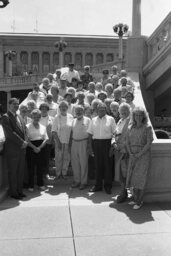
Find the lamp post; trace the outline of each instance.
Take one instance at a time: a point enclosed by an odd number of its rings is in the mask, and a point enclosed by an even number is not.
[[[9,3],[9,1],[7,0],[0,0],[0,8],[5,8]]]
[[[113,26],[113,30],[119,37],[119,59],[121,59],[122,61],[123,57],[123,41],[122,39],[124,34],[127,33],[129,27],[128,26],[128,25],[122,23],[118,23],[120,24],[115,24],[117,25]]]
[[[17,56],[16,55],[16,52],[11,50],[9,50],[5,52],[5,56],[7,56],[9,63],[9,68],[8,72],[9,76],[12,76],[12,61],[13,57]]]
[[[64,50],[67,46],[67,44],[64,39],[61,38],[60,40],[54,43],[54,46],[59,49],[59,62],[61,69],[63,66],[63,52]]]

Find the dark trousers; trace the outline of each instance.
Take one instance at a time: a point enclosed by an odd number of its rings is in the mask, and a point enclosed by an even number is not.
[[[45,161],[46,154],[44,148],[43,147],[39,153],[35,153],[31,147],[28,147],[27,152],[28,170],[29,183],[29,187],[33,188],[34,187],[34,183],[35,169],[36,171],[37,181],[37,185],[39,186],[43,186],[44,182],[43,181],[43,173]],[[36,141],[31,141],[32,144],[38,147],[39,146],[41,145],[42,141],[43,140],[34,140]]]
[[[5,156],[8,170],[8,178],[10,194],[12,196],[16,196],[20,193],[22,193],[23,187],[24,172],[25,164],[25,150],[20,150],[16,149],[16,154],[12,155],[8,155],[8,154]]]
[[[95,165],[95,172],[96,186],[101,187],[103,186],[103,179],[104,181],[104,187],[107,188],[107,187],[110,188],[112,187],[112,172],[111,163],[109,155],[109,151],[111,146],[111,140],[109,139],[97,139],[93,140],[94,153]]]

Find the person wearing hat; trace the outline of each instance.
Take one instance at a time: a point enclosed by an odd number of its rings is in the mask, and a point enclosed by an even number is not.
[[[74,63],[69,63],[68,66],[69,70],[68,68],[68,72],[67,70],[62,76],[64,76],[66,79],[68,83],[68,86],[72,86],[72,78],[78,78],[76,79],[80,80],[80,76],[78,71],[74,69]]]
[[[90,75],[90,66],[86,65],[85,67],[84,65],[84,74],[81,75],[80,79],[81,79],[83,83],[83,87],[86,91],[88,88],[88,86],[89,82],[93,81],[93,77],[91,73]]]

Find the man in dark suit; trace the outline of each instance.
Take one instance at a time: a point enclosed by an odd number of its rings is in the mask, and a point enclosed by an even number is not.
[[[9,101],[9,108],[7,113],[2,116],[2,126],[3,126],[6,139],[5,143],[4,152],[4,157],[5,155],[8,171],[8,177],[10,193],[10,196],[15,199],[19,200],[26,196],[22,192],[23,188],[23,183],[25,163],[25,153],[27,145],[25,129],[25,125],[23,121],[20,117],[20,116],[15,113],[17,112],[19,105],[19,100],[16,98],[11,98]]]

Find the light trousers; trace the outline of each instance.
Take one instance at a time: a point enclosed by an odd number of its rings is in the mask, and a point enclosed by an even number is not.
[[[65,175],[67,175],[68,168],[69,166],[70,160],[69,145],[67,144],[62,143],[62,147],[60,150],[57,143],[55,143],[55,158],[56,172],[56,176]]]
[[[88,140],[76,141],[72,140],[71,155],[71,163],[73,172],[74,180],[77,184],[78,183],[85,185],[87,184],[88,172],[88,159],[87,146]]]

